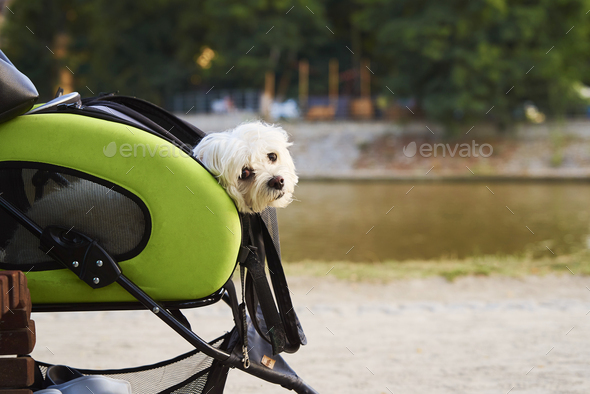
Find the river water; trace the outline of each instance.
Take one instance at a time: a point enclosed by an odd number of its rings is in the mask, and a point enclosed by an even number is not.
[[[456,182],[415,183],[385,182],[301,182],[297,188],[295,195],[298,200],[285,209],[279,210],[279,218],[283,259],[287,262],[307,260],[348,261],[374,261],[424,259],[437,259],[445,257],[463,257],[491,254],[554,253],[558,255],[588,247],[590,243],[590,183],[580,182],[501,182],[476,183]]]

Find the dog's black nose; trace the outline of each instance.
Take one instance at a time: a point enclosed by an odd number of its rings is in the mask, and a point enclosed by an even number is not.
[[[268,186],[277,190],[282,190],[282,189],[284,185],[284,178],[281,176],[276,176],[274,177],[268,181]]]

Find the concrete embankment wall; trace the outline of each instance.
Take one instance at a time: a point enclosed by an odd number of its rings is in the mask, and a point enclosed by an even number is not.
[[[434,124],[422,122],[403,124],[380,121],[342,121],[324,122],[286,121],[278,122],[290,134],[293,141],[292,154],[302,179],[362,180],[369,179],[408,180],[471,179],[475,176],[493,180],[520,179],[590,179],[590,121],[582,119],[559,123],[531,124],[517,125],[511,132],[499,133],[489,125],[475,125],[452,139],[443,138],[441,128]],[[181,115],[182,118],[207,132],[228,130],[243,122],[257,119],[257,114],[238,113],[219,115]],[[437,150],[438,155],[406,157],[402,148],[413,141],[419,146],[426,144],[441,144],[448,147],[448,151]],[[457,149],[452,156],[453,147],[486,143],[493,147],[493,153],[489,158],[470,153],[469,157],[459,155]]]

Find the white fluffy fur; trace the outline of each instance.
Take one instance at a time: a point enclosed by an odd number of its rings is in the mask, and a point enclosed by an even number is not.
[[[290,204],[293,198],[294,188],[298,181],[293,161],[287,147],[292,145],[288,140],[288,134],[280,127],[259,122],[243,124],[230,131],[209,134],[195,147],[193,153],[218,179],[221,184],[236,204],[239,211],[245,213],[261,212],[267,207],[285,207]],[[269,186],[268,182],[276,176],[284,177],[284,185],[282,190],[277,190]],[[244,180],[240,178],[244,168],[250,168],[255,174],[248,179]],[[277,159],[273,164],[268,156],[271,152],[277,154]]]

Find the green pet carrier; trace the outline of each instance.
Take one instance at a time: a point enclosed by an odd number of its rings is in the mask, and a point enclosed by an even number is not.
[[[32,108],[37,96],[34,86],[8,60],[0,50],[0,247],[0,268],[26,271],[35,312],[149,309],[195,347],[194,351],[155,365],[122,370],[97,371],[79,370],[84,375],[99,374],[128,380],[136,394],[184,393],[222,393],[229,368],[236,368],[299,393],[315,393],[284,361],[279,353],[296,351],[306,341],[291,301],[280,259],[276,213],[271,208],[259,215],[241,215],[216,179],[191,153],[205,133],[154,105],[136,98],[107,94],[82,100],[78,93],[58,94],[54,100]],[[193,332],[180,310],[186,308],[203,307],[223,300],[232,309],[235,327],[210,344]],[[242,296],[238,298],[231,278],[237,266],[242,280]],[[38,361],[39,389],[52,366]],[[267,282],[266,263],[270,272],[272,286]],[[170,376],[161,380],[163,371]]]

